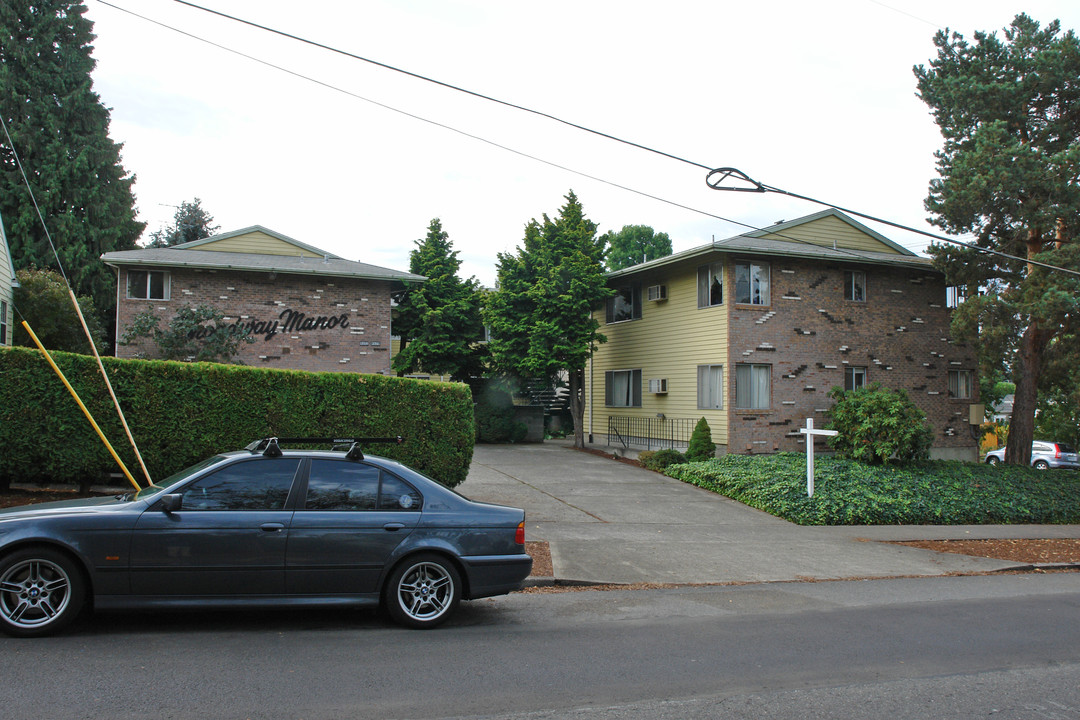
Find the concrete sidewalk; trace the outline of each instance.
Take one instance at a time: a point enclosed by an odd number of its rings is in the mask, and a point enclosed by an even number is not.
[[[467,481],[459,489],[471,499],[525,508],[527,540],[549,542],[556,580],[567,582],[610,583],[689,583],[754,582],[986,572],[1015,567],[1017,563],[916,549],[879,542],[889,540],[1080,537],[1080,525],[988,526],[883,526],[801,527],[677,480],[610,459],[573,450],[566,442],[550,441],[540,445],[477,445]]]

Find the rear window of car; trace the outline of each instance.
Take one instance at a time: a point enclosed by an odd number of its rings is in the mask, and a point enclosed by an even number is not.
[[[1074,453],[1077,451],[1073,447],[1065,443],[1057,443],[1058,449],[1059,447],[1060,452],[1065,453]]]
[[[350,461],[324,460],[313,460],[309,473],[307,496],[304,507],[308,510],[352,511],[373,510],[421,510],[422,498],[416,490],[402,480],[374,466]]]

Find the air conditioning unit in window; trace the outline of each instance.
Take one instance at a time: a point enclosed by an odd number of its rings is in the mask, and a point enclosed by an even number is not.
[[[668,390],[667,385],[668,381],[664,378],[659,379],[649,379],[649,392],[656,394],[667,393]]]
[[[647,299],[650,301],[661,301],[667,299],[667,290],[666,285],[655,285],[647,287]]]

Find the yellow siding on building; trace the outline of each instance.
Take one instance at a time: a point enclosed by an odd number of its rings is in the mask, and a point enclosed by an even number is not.
[[[882,253],[901,254],[897,250],[834,216],[828,216],[783,231],[782,234],[765,236],[771,239],[789,242],[793,239],[822,246]]]
[[[595,315],[608,342],[599,346],[586,379],[587,410],[585,420],[587,433],[606,434],[608,415],[655,418],[659,412],[670,418],[706,418],[710,426],[714,443],[727,444],[727,409],[730,403],[730,393],[725,390],[725,409],[713,410],[697,409],[697,365],[723,364],[725,388],[733,387],[732,371],[728,367],[727,305],[697,309],[697,262],[692,262],[666,268],[659,274],[634,277],[642,286],[642,319],[606,325],[603,308]],[[640,368],[642,372],[642,407],[610,408],[605,406],[605,372],[611,370],[630,370]],[[667,285],[668,300],[648,302],[646,290],[649,285]],[[648,380],[664,378],[668,379],[668,394],[648,393]],[[728,279],[729,273],[725,272],[725,302],[731,295]]]
[[[279,255],[309,257],[322,257],[322,256],[259,231],[223,239],[198,246],[197,250],[239,253],[248,253],[268,255]]]

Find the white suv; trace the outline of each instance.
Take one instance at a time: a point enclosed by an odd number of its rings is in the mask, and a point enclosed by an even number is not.
[[[1080,469],[1080,457],[1072,447],[1064,443],[1041,441],[1032,442],[1031,467],[1042,470],[1054,468],[1075,469]],[[1005,447],[986,453],[985,462],[991,464],[996,464],[1004,461]]]

